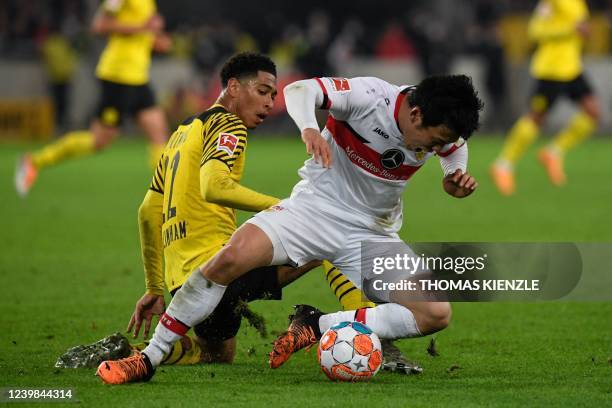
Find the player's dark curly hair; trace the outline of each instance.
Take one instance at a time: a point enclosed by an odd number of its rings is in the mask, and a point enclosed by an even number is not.
[[[235,78],[239,80],[249,76],[256,76],[259,71],[264,71],[276,76],[276,64],[267,56],[262,54],[249,52],[244,52],[232,56],[222,67],[220,75],[222,86],[226,87],[230,78]]]
[[[465,75],[443,75],[441,76],[432,76],[425,79],[411,92],[409,99],[410,106],[419,107],[422,113],[422,123],[424,127],[444,125],[457,135],[467,139],[479,128],[479,114],[484,105],[473,85],[471,78]]]

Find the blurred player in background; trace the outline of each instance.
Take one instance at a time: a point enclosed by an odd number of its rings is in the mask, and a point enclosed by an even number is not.
[[[26,196],[35,181],[40,170],[66,160],[91,154],[100,151],[108,145],[118,136],[120,126],[126,116],[134,116],[150,142],[150,166],[155,167],[164,147],[168,132],[166,120],[162,109],[157,106],[154,93],[149,84],[149,70],[152,50],[163,52],[169,50],[171,43],[169,38],[164,32],[164,20],[156,11],[155,0],[105,0],[96,14],[91,26],[92,32],[99,35],[108,36],[108,42],[99,60],[96,70],[96,75],[100,83],[101,93],[96,116],[87,130],[69,132],[57,141],[39,150],[25,155],[19,162],[15,177],[16,189],[21,196]]]
[[[531,74],[536,80],[535,88],[531,96],[529,112],[518,120],[508,134],[503,150],[491,168],[491,175],[500,193],[504,195],[512,195],[516,190],[514,171],[515,164],[537,137],[547,114],[559,97],[567,97],[579,105],[579,110],[570,121],[566,128],[559,133],[549,145],[540,150],[537,158],[545,168],[552,184],[559,186],[564,185],[566,181],[563,162],[566,153],[593,133],[600,118],[600,107],[583,69],[581,54],[584,39],[588,34],[588,9],[585,0],[540,0],[529,23],[529,37],[538,44],[531,65]]]
[[[70,94],[72,86],[72,81],[78,65],[78,57],[76,52],[66,37],[62,35],[58,26],[53,24],[50,27],[50,32],[41,45],[41,53],[47,75],[50,91],[53,101],[56,127],[65,131],[67,122],[68,110],[70,103]]]

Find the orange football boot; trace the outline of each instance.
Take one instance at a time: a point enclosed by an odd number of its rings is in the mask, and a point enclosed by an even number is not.
[[[17,164],[15,175],[15,187],[18,193],[21,197],[25,197],[29,192],[32,186],[36,180],[38,175],[38,170],[33,163],[30,155],[26,155],[21,158]]]
[[[514,172],[512,169],[506,168],[497,164],[493,164],[490,169],[490,174],[492,178],[495,185],[500,193],[505,196],[510,196],[514,194],[516,189],[515,184]]]
[[[151,379],[155,372],[148,358],[145,354],[136,351],[133,355],[123,359],[112,361],[103,361],[99,366],[95,374],[100,377],[105,384],[123,384],[131,382],[145,382]]]
[[[278,368],[290,358],[292,354],[303,348],[308,349],[317,343],[321,336],[318,323],[319,317],[324,314],[319,310],[313,307],[306,305],[298,305],[294,307],[295,311],[294,315],[289,316],[290,324],[286,332],[278,336],[273,345],[273,349],[269,354],[269,363],[271,368]]]
[[[562,156],[554,152],[549,149],[544,148],[539,151],[538,155],[538,159],[540,163],[544,166],[547,172],[549,178],[552,184],[556,186],[563,186],[566,182],[566,176],[564,170],[563,160]]]

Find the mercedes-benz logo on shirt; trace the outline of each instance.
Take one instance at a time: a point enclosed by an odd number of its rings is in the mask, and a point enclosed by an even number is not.
[[[395,169],[401,166],[404,161],[405,157],[404,153],[398,149],[390,149],[386,151],[381,155],[381,163],[384,168],[391,170]]]

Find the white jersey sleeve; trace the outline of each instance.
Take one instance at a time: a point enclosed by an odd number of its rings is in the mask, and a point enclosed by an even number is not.
[[[453,173],[459,169],[465,173],[467,168],[468,156],[468,148],[467,143],[462,137],[457,142],[445,145],[438,155],[440,159],[440,163],[445,176]]]
[[[378,78],[366,77],[348,79],[340,78],[324,77],[297,81],[286,86],[283,92],[288,113],[302,132],[306,128],[319,129],[315,114],[316,109],[328,110],[335,119],[344,121],[358,119],[364,116],[374,108],[374,101],[376,92],[381,93],[386,83]]]
[[[320,130],[316,118],[315,113],[316,107],[321,105],[324,100],[324,95],[320,88],[314,80],[300,80],[287,85],[283,90],[287,112],[296,124],[300,131],[309,128]]]
[[[319,85],[323,93],[323,100],[320,108],[329,110],[330,114],[336,119],[345,121],[350,120],[355,120],[363,117],[374,108],[374,101],[376,92],[381,90],[385,82],[377,78],[369,77],[346,78],[324,77],[322,78],[315,78]]]

